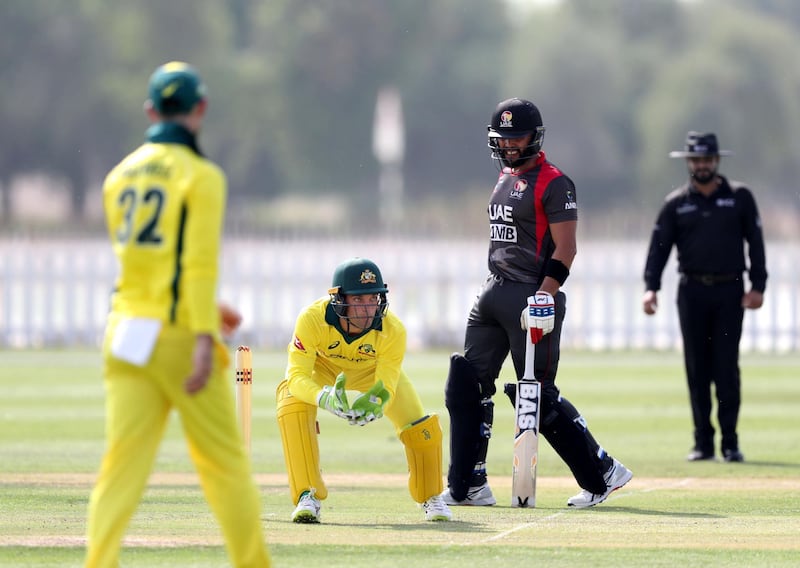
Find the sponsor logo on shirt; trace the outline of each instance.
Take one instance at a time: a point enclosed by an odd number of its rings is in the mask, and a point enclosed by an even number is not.
[[[716,206],[719,207],[735,207],[735,200],[732,198],[718,198],[716,201]]]
[[[509,242],[517,242],[517,229],[514,225],[496,224],[490,224],[490,241]]]
[[[296,348],[301,351],[305,352],[306,350],[300,339],[296,336],[295,335],[293,343],[295,347]]]
[[[693,204],[684,204],[675,209],[678,215],[682,215],[694,212],[697,210],[697,206]]]
[[[573,190],[568,189],[566,192],[566,197],[567,201],[565,204],[565,210],[577,210],[577,204]]]
[[[368,343],[363,343],[358,346],[355,354],[346,351],[343,353],[333,352],[325,354],[331,359],[338,359],[348,361],[352,363],[373,362],[377,359],[378,354],[373,345]]]

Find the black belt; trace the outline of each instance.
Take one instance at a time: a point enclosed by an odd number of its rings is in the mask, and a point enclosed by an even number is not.
[[[704,285],[709,286],[717,284],[732,282],[740,279],[742,274],[734,273],[683,273],[684,277],[698,282]]]

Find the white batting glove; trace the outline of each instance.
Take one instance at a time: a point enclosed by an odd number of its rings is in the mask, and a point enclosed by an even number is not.
[[[550,293],[543,291],[538,291],[535,295],[528,298],[529,304],[523,312],[521,319],[521,323],[525,322],[528,324],[523,329],[529,329],[533,343],[537,343],[545,335],[553,331],[555,323],[555,309],[554,298]]]
[[[523,331],[527,331],[530,329],[529,320],[529,307],[527,304],[523,309],[520,314],[520,326]]]

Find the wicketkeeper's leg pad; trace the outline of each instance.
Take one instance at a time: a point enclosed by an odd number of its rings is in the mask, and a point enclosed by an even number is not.
[[[315,489],[315,496],[321,500],[327,498],[327,489],[321,476],[316,416],[317,408],[293,397],[288,390],[288,384],[285,379],[279,385],[276,392],[277,404],[277,419],[282,441],[284,457],[289,481],[292,503],[296,504],[299,500],[301,493],[312,488]]]
[[[443,489],[442,474],[442,443],[443,437],[438,415],[431,414],[412,424],[400,433],[400,440],[404,444],[409,470],[409,490],[412,497],[416,502],[421,503],[433,496],[441,493]]]

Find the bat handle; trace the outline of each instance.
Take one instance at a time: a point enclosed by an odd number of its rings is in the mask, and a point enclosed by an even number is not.
[[[534,368],[535,356],[535,344],[533,335],[531,329],[529,328],[526,334],[526,340],[525,363],[524,373],[522,378],[525,380],[535,380]],[[535,305],[535,297],[530,295],[527,299],[529,310]]]

